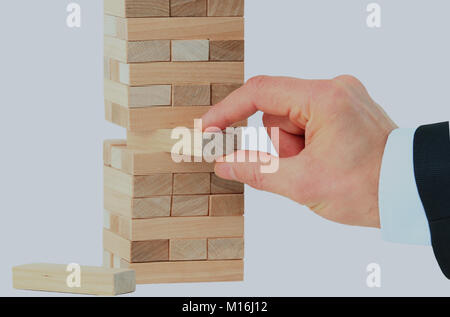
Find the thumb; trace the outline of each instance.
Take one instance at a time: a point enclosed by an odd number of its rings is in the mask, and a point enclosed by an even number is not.
[[[238,151],[216,161],[215,174],[224,179],[244,183],[256,189],[274,193],[294,199],[299,194],[295,191],[301,181],[304,168],[299,156],[281,159],[266,153],[251,151]]]

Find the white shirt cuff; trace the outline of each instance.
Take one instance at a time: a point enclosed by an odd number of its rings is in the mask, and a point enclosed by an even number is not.
[[[382,237],[386,241],[397,243],[420,245],[431,245],[430,231],[428,222],[423,205],[420,198],[416,183],[414,172],[413,151],[414,137],[416,129],[397,129],[391,133],[387,142],[381,168],[379,190],[379,205]]]

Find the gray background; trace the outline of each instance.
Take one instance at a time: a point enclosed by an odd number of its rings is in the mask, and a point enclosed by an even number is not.
[[[79,0],[82,10],[82,29],[70,29],[65,26],[67,0],[22,1],[5,1],[0,11],[1,61],[1,135],[4,142],[1,149],[0,206],[2,214],[0,237],[0,295],[27,295],[40,296],[48,294],[17,291],[11,288],[11,269],[13,265],[39,261],[101,265],[102,189],[102,169],[101,146],[104,138],[124,137],[125,131],[104,121],[102,88],[102,0]],[[246,78],[259,74],[287,75],[308,78],[327,78],[346,73],[354,74],[364,82],[373,96],[387,111],[400,126],[409,127],[450,118],[450,109],[448,100],[450,61],[450,47],[448,41],[450,2],[445,0],[379,0],[383,10],[382,29],[367,29],[365,7],[371,1],[357,0],[247,0],[246,15]],[[450,284],[440,272],[430,248],[390,244],[382,241],[378,230],[348,227],[327,222],[300,206],[283,198],[247,188],[246,201],[246,260],[245,283],[230,283],[140,286],[134,295],[153,296],[276,296],[333,296],[450,295]],[[382,289],[369,289],[366,285],[366,266],[373,261],[382,266]],[[259,115],[250,120],[251,125],[260,125]]]

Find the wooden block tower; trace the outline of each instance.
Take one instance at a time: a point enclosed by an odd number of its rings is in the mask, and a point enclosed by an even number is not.
[[[160,132],[179,127],[194,128],[194,121],[208,111],[210,106],[218,102],[244,83],[244,0],[104,0],[105,15],[104,40],[105,62],[105,103],[106,119],[127,129],[127,140],[109,140],[104,142],[104,192],[105,222],[103,232],[104,266],[135,269],[137,284],[191,282],[238,281],[243,279],[244,235],[244,185],[215,177],[213,164],[205,162],[173,162],[171,154],[155,145],[166,142],[169,134]]]

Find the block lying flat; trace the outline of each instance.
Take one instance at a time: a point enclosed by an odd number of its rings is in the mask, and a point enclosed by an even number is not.
[[[143,263],[131,264],[123,260],[121,260],[121,267],[135,270],[138,284],[178,283],[207,282],[215,282],[242,281],[244,277],[244,264],[242,260],[216,261],[199,261],[177,262]]]
[[[189,17],[207,16],[207,0],[171,0],[171,17]]]
[[[128,108],[137,108],[159,106],[171,106],[171,99],[172,89],[171,85],[153,85],[141,87],[130,87],[110,80],[104,79],[104,98]]]
[[[104,0],[104,12],[107,14],[122,17],[132,18],[133,17],[137,18],[142,17],[168,17],[170,12],[170,0]]]
[[[104,41],[104,55],[106,56],[125,63],[133,63],[165,61],[170,61],[171,57],[171,45],[170,40],[161,40],[143,41],[129,42],[127,41],[105,36]]]
[[[81,280],[80,287],[68,287],[67,280],[72,271],[66,271],[67,265],[37,263],[18,266],[13,268],[13,287],[17,289],[81,294],[100,295],[116,295],[134,292],[136,283],[134,270],[125,269],[110,269],[99,267],[81,266]]]
[[[169,39],[176,40],[202,39],[217,40],[244,40],[244,19],[241,17],[191,17],[169,18],[134,18],[126,19],[114,16],[106,15],[104,21],[104,35],[130,41],[165,40]]]
[[[244,16],[244,0],[208,0],[208,16]]]

